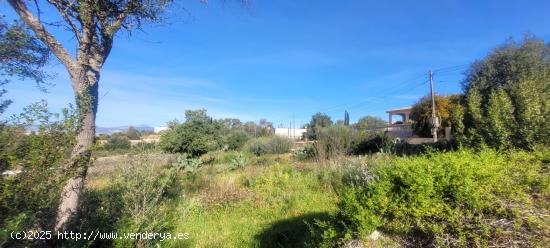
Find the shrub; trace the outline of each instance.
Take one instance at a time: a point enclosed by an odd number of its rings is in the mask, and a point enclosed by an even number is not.
[[[356,132],[348,126],[340,125],[334,125],[321,129],[319,135],[319,139],[314,145],[316,149],[318,158],[322,160],[336,157],[347,154],[349,153],[353,142],[355,138]]]
[[[131,148],[131,144],[129,140],[126,136],[118,135],[112,135],[108,140],[103,147],[107,150],[113,151],[114,150],[122,150],[129,149]]]
[[[32,230],[51,230],[61,189],[65,179],[61,170],[66,162],[74,143],[74,132],[75,128],[72,124],[75,117],[73,112],[64,109],[62,118],[56,119],[59,115],[48,112],[46,102],[41,102],[26,108],[24,113],[14,119],[12,124],[0,124],[0,172],[7,170],[21,170],[19,174],[8,176],[0,175],[0,246],[7,247],[43,247],[40,240],[17,240],[11,239],[9,233],[13,231]],[[24,132],[26,127],[32,123],[39,124],[38,131],[28,135]]]
[[[390,137],[384,133],[380,132],[381,133],[361,133],[360,137],[354,141],[351,149],[352,153],[357,155],[364,154],[369,154],[376,153],[382,151],[387,152],[391,151],[393,145],[393,141],[391,137]]]
[[[225,138],[225,142],[229,150],[237,150],[243,147],[246,142],[250,139],[250,137],[245,131],[239,130],[231,133]]]
[[[220,122],[214,121],[211,117],[207,116],[205,110],[189,111],[186,111],[186,122],[180,124],[176,122],[169,124],[170,128],[162,133],[159,143],[159,147],[166,152],[177,153],[186,153],[194,157],[200,156],[210,151],[220,148],[221,134],[222,127]]]
[[[309,144],[295,150],[293,154],[296,159],[300,161],[304,161],[314,159],[316,156],[316,150],[314,146]]]
[[[172,163],[172,167],[178,171],[181,171],[189,173],[193,173],[195,172],[202,167],[203,163],[201,159],[195,158],[190,158],[185,154],[181,154],[176,160],[176,162]]]
[[[544,171],[550,151],[547,149],[539,153],[511,152],[503,154],[490,150],[483,150],[477,153],[466,150],[444,153],[430,153],[426,155],[414,157],[397,157],[390,160],[377,160],[377,164],[353,168],[343,178],[343,186],[338,189],[339,201],[333,224],[319,223],[328,227],[324,232],[326,245],[336,245],[343,240],[366,236],[378,228],[392,235],[401,235],[420,246],[442,246],[463,247],[496,245],[501,246],[512,246],[519,243],[528,244],[542,244],[549,240],[540,239],[541,234],[550,231],[550,226],[544,223],[544,217],[538,214],[541,202],[550,195],[550,181]]]
[[[511,41],[499,47],[482,60],[472,64],[464,84],[466,99],[466,109],[464,122],[466,127],[465,134],[470,144],[477,146],[484,144],[496,148],[506,148],[515,147],[530,149],[537,145],[548,145],[550,140],[550,127],[547,116],[550,116],[550,110],[548,84],[550,80],[550,62],[547,57],[550,52],[550,44],[528,36],[521,44]]]
[[[289,152],[293,145],[293,141],[287,138],[276,136],[269,137],[263,137],[250,140],[246,145],[246,150],[256,155],[256,156],[260,156],[266,154],[280,154],[284,153]]]

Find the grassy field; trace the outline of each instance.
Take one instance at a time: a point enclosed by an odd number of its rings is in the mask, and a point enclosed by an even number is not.
[[[548,173],[549,151],[545,149],[540,152],[497,152],[493,150],[478,151],[433,152],[423,155],[401,157],[394,155],[345,156],[321,163],[301,161],[289,154],[256,156],[239,152],[214,152],[201,156],[199,165],[194,163],[199,159],[182,158],[175,155],[148,151],[97,158],[90,171],[87,186],[87,202],[84,206],[81,230],[100,227],[106,232],[155,232],[188,233],[190,239],[157,241],[135,240],[100,241],[92,245],[122,247],[292,247],[340,247],[346,242],[362,242],[368,247],[397,247],[420,243],[456,247],[521,244],[535,247],[547,241],[550,233],[548,199],[550,191],[550,177]],[[381,239],[374,241],[367,236],[376,228],[384,233]],[[188,167],[177,167],[183,163]]]
[[[219,161],[204,166],[198,171],[191,173],[182,172],[177,174],[176,186],[172,186],[173,193],[163,204],[163,213],[157,213],[168,222],[168,231],[176,233],[190,233],[190,240],[166,241],[161,246],[174,247],[298,247],[309,241],[310,237],[308,225],[312,224],[314,219],[323,219],[336,209],[336,197],[331,186],[330,175],[314,163],[294,162],[289,155],[271,155],[260,157],[252,157],[246,166],[238,169],[227,169],[228,165]],[[167,164],[174,162],[174,156],[163,154],[149,154],[147,158],[138,158],[121,155],[99,158],[91,169],[87,186],[89,192],[101,192],[112,187],[126,170],[119,168],[115,165],[143,166],[145,162],[159,171],[168,170]],[[115,229],[120,229],[120,224],[113,223]],[[146,160],[136,164],[136,160]],[[138,170],[144,168],[132,168]]]

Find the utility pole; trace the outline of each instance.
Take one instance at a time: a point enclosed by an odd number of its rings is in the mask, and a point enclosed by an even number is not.
[[[433,83],[433,74],[431,68],[429,71],[429,79],[431,96],[432,108],[432,116],[431,120],[432,128],[431,130],[433,138],[434,143],[438,141],[437,132],[439,125],[439,121],[436,114],[435,99],[435,95]]]

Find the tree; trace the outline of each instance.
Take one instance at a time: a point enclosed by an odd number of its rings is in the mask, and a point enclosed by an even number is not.
[[[140,138],[140,134],[138,130],[136,130],[136,128],[132,126],[129,126],[126,132],[126,135],[128,139],[133,140],[139,140]]]
[[[183,124],[173,123],[171,124],[169,129],[162,134],[159,143],[160,148],[165,151],[175,153],[186,153],[194,157],[200,156],[205,153],[219,148],[221,144],[221,134],[222,126],[220,122],[215,121],[206,114],[206,110],[203,109],[199,110],[186,110],[186,120]]]
[[[165,9],[171,4],[172,0],[129,0],[123,1],[89,0],[70,1],[64,0],[47,0],[47,4],[56,10],[63,22],[62,26],[74,36],[76,43],[76,52],[73,56],[67,49],[52,33],[52,26],[48,26],[39,19],[40,15],[36,15],[28,8],[25,0],[8,0],[8,2],[22,20],[34,31],[36,36],[41,40],[65,67],[70,77],[71,83],[76,100],[76,104],[79,114],[78,129],[76,137],[76,144],[70,155],[70,159],[65,168],[65,172],[70,178],[62,191],[55,227],[58,230],[63,228],[69,219],[78,209],[80,197],[82,193],[84,179],[85,179],[95,134],[95,121],[98,104],[98,89],[101,70],[111,51],[116,34],[122,29],[129,31],[136,28],[141,28],[144,23],[159,22]],[[33,1],[38,8],[38,1]]]
[[[246,142],[250,139],[250,137],[245,131],[241,130],[235,130],[225,137],[225,142],[227,146],[227,149],[232,150],[237,150],[243,147]]]
[[[387,125],[386,121],[378,117],[372,116],[364,116],[357,121],[357,123],[353,124],[353,127],[359,130],[364,130],[368,128],[379,127],[383,127]]]
[[[550,116],[550,60],[550,45],[541,40],[528,36],[519,44],[511,40],[496,49],[489,55],[482,60],[475,62],[469,70],[463,85],[466,98],[466,108],[464,121],[466,127],[465,134],[468,139],[473,145],[483,143],[493,147],[503,148],[510,147],[531,148],[538,144],[548,145],[550,138],[550,125],[548,125],[548,116]]]
[[[0,16],[0,75],[3,79],[0,80],[0,87],[10,82],[8,78],[15,77],[21,80],[30,79],[37,83],[37,86],[41,87],[49,76],[40,69],[49,61],[49,49],[41,43],[36,37],[31,34],[27,27],[20,23],[16,22],[10,25],[4,21],[2,16]],[[0,115],[4,111],[11,102],[10,100],[0,100]],[[0,97],[6,93],[6,89],[0,89]]]
[[[332,120],[331,120],[330,116],[327,115],[323,113],[315,113],[317,114],[313,115],[311,120],[307,128],[307,130],[305,134],[306,138],[312,140],[316,140],[319,138],[319,134],[322,127],[327,127],[333,124]]]
[[[345,116],[343,125],[344,124],[345,126],[349,126],[350,122],[349,118],[349,114],[346,110],[345,112]]]
[[[463,96],[458,94],[445,96],[441,95],[435,95],[436,115],[440,120],[441,127],[450,127],[455,133],[460,134],[463,129],[463,125],[462,121],[464,110],[462,103]],[[413,120],[412,128],[417,135],[424,137],[430,137],[432,125],[431,124],[432,109],[431,104],[431,96],[428,95],[423,97],[416,103],[412,107],[410,115],[410,119]],[[439,131],[444,133],[444,128]]]

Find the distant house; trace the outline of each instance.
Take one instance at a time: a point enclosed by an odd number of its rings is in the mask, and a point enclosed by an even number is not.
[[[275,135],[281,136],[282,137],[286,137],[292,139],[297,140],[301,139],[303,135],[307,130],[308,129],[300,128],[275,128]]]
[[[404,107],[387,110],[384,112],[388,113],[388,124],[392,125],[395,124],[406,124],[411,122],[410,118],[409,118],[411,110],[412,110],[412,106],[406,106],[408,107]],[[400,121],[396,121],[394,122],[393,116],[396,116],[394,115],[400,116],[401,120]]]
[[[154,127],[154,133],[159,133],[168,129],[168,127]]]
[[[387,110],[384,112],[388,113],[388,125],[385,131],[390,135],[402,139],[406,139],[411,138],[414,134],[411,125],[412,120],[410,120],[410,114],[413,106],[404,107]],[[400,116],[401,120],[394,121],[393,116]]]

